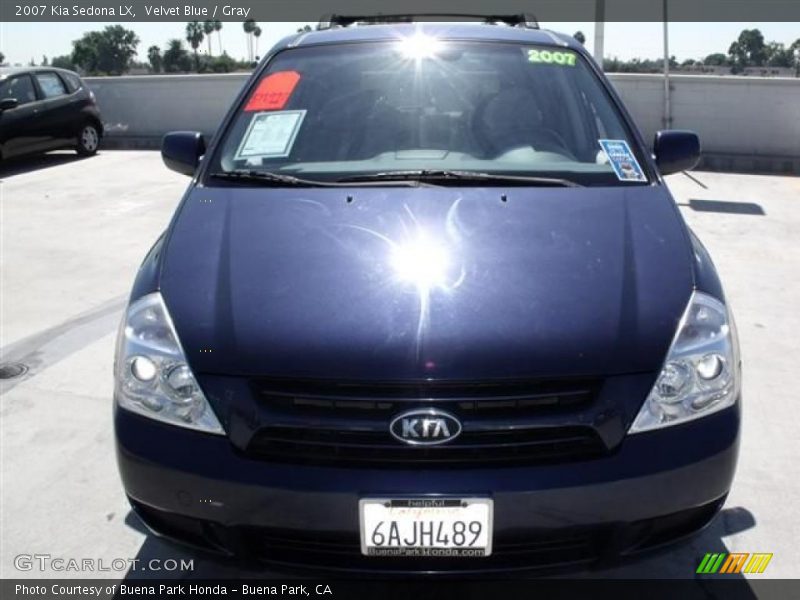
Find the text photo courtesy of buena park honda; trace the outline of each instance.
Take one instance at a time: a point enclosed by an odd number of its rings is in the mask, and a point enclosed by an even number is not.
[[[800,535],[796,374],[800,345],[800,3],[655,0],[374,2],[164,2],[53,4],[8,0],[0,18],[0,589],[4,598],[291,596],[347,598],[424,594],[446,597],[616,596],[783,598],[800,594],[796,541]]]

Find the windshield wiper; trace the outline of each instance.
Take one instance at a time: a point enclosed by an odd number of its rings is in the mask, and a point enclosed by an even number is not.
[[[249,182],[256,182],[266,185],[271,184],[306,187],[315,187],[336,186],[336,184],[323,181],[304,179],[289,175],[270,172],[266,171],[248,170],[234,170],[230,171],[213,172],[209,176],[221,179]]]
[[[233,170],[210,173],[211,177],[228,180],[255,183],[263,185],[310,187],[352,187],[360,185],[366,187],[370,185],[366,180],[362,182],[356,179],[350,180],[345,179],[334,181],[312,180],[285,174],[256,170]],[[407,187],[416,187],[420,185],[430,185],[415,179],[389,178],[385,180],[378,180],[380,185],[388,187],[402,186]]]
[[[430,170],[424,169],[420,170],[390,171],[354,176],[336,180],[340,182],[356,182],[404,180],[437,182],[441,183],[449,180],[456,181],[465,181],[479,182],[494,181],[517,185],[564,187],[584,187],[577,183],[566,179],[531,176],[523,176],[496,174],[475,171],[453,170]]]

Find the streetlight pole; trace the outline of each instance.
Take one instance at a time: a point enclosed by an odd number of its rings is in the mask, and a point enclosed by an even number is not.
[[[669,129],[672,123],[671,110],[670,70],[669,39],[668,4],[668,0],[663,0],[663,30],[664,52],[664,60],[663,64],[664,70],[664,116],[663,120],[665,129]]]
[[[605,4],[605,0],[595,0],[595,25],[594,48],[594,58],[602,70],[604,61],[604,38]]]

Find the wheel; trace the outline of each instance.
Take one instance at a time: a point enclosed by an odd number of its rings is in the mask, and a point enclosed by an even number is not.
[[[93,123],[86,123],[81,129],[78,135],[76,150],[80,156],[90,156],[96,153],[99,145],[100,137],[98,127]]]

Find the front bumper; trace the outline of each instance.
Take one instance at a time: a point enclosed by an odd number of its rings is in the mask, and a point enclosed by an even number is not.
[[[156,422],[118,408],[115,412],[118,463],[125,489],[135,511],[154,533],[210,550],[287,567],[378,572],[485,572],[594,563],[660,546],[686,536],[704,527],[720,509],[733,479],[739,444],[740,410],[738,401],[734,407],[683,425],[627,437],[612,455],[587,461],[527,467],[413,470],[317,467],[270,463],[240,455],[225,437],[200,433]],[[459,496],[488,496],[494,499],[494,551],[491,557],[462,559],[365,557],[360,554],[358,498],[372,495],[387,497],[439,495]]]

